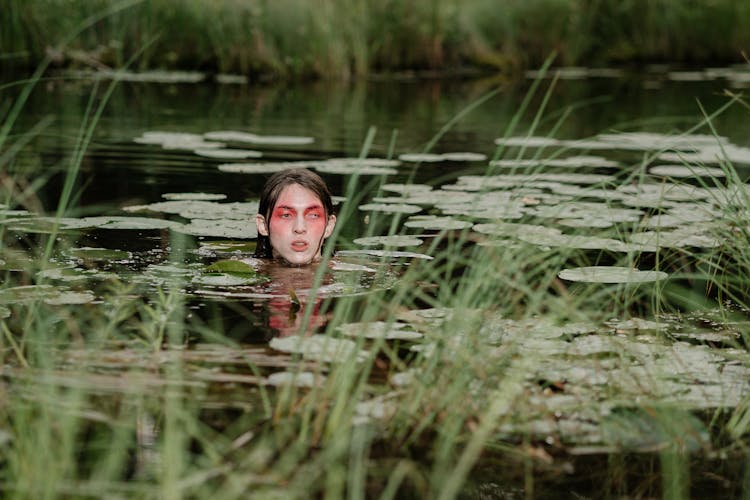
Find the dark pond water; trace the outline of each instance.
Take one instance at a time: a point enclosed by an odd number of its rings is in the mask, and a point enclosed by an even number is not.
[[[740,87],[742,80],[721,75],[696,81],[696,75],[656,69],[637,74],[596,73],[584,79],[569,71],[551,88],[545,110],[535,117],[552,82],[546,78],[524,114],[514,121],[533,80],[503,84],[491,78],[480,80],[379,79],[347,85],[322,83],[267,87],[210,83],[119,83],[105,109],[73,189],[73,203],[62,226],[74,249],[53,259],[50,281],[63,284],[115,274],[147,289],[178,278],[195,311],[223,309],[229,337],[246,344],[264,344],[277,333],[293,333],[299,325],[287,288],[303,293],[316,278],[310,271],[263,269],[273,282],[242,282],[243,278],[205,276],[203,267],[218,259],[250,255],[254,234],[253,217],[259,192],[269,172],[284,162],[296,162],[320,171],[336,196],[344,196],[352,173],[361,172],[357,215],[347,219],[336,244],[339,251],[322,283],[329,296],[354,295],[391,287],[408,262],[428,258],[420,241],[390,241],[403,256],[389,254],[389,271],[375,273],[383,242],[357,239],[385,235],[396,213],[416,235],[442,227],[435,221],[469,225],[491,245],[506,245],[509,237],[546,248],[560,246],[629,252],[683,244],[710,249],[716,245],[705,225],[721,216],[706,200],[727,195],[715,148],[720,142],[742,181],[750,176],[750,122],[747,109],[735,104],[711,120],[721,139],[711,138],[706,126],[675,142],[674,135],[690,128],[729,101],[724,89]],[[559,354],[559,338],[574,339],[565,348],[592,359],[574,366],[563,359],[530,379],[590,382],[589,374],[625,370],[613,358],[602,365],[599,358],[626,351],[644,365],[682,376],[671,389],[690,392],[687,402],[699,408],[736,404],[747,390],[747,368],[719,357],[682,345],[653,347],[659,355],[644,354],[637,342],[587,335],[597,328],[575,325],[564,331],[498,320],[487,327],[490,346],[521,337],[520,331],[546,331],[521,349]],[[34,214],[7,213],[5,225],[22,246],[34,246],[34,234],[45,231],[49,221],[38,217],[56,211],[67,168],[92,95],[96,105],[109,81],[59,79],[38,84],[13,130],[18,135],[49,119],[49,123],[10,166],[12,177],[34,186],[37,198],[24,206]],[[570,281],[612,282],[662,279],[650,274],[631,276],[628,270],[581,267],[559,276]],[[674,355],[712,368],[710,383],[727,392],[697,395],[686,388],[704,374],[667,363]],[[553,423],[570,425],[566,435],[573,442],[601,445],[601,437],[589,422],[570,417]],[[644,158],[654,156],[647,187],[620,184]],[[609,227],[634,220],[643,222],[641,234],[613,241]],[[663,326],[643,321],[635,324],[615,321],[606,327],[616,333],[658,330]],[[479,195],[489,160],[498,174],[489,184],[510,194]],[[546,435],[550,419],[530,419],[522,433]],[[371,130],[376,132],[366,156],[379,160],[365,164],[345,159],[359,156]],[[170,262],[176,244],[184,245],[189,257],[177,263]],[[94,299],[85,295],[54,297],[63,304]],[[717,332],[700,332],[714,346],[727,340]],[[417,157],[448,123],[452,123],[425,156]],[[550,398],[535,403],[551,414],[557,409]],[[260,158],[233,159],[242,150],[258,151]],[[555,222],[514,225],[530,217]],[[210,144],[211,138],[228,143],[224,149]],[[639,388],[624,385],[622,391],[632,396]],[[684,170],[683,158],[692,159],[693,169]],[[645,209],[656,207],[664,210],[656,217]],[[704,343],[697,333],[688,339],[695,344]],[[484,97],[484,101],[462,116],[462,112]],[[602,200],[618,202],[615,208],[602,205]],[[404,182],[426,186],[406,189]],[[538,170],[539,158],[551,158]]]

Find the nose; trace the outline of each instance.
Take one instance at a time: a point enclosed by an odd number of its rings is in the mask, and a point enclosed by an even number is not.
[[[293,227],[293,231],[297,234],[301,234],[306,232],[306,224],[304,218],[305,217],[300,216],[296,217],[294,226]]]

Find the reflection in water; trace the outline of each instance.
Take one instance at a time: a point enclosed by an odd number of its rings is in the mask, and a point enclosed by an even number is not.
[[[266,286],[269,292],[275,296],[267,302],[270,314],[269,321],[270,328],[277,330],[280,337],[298,334],[308,334],[325,325],[327,319],[325,315],[320,315],[322,299],[319,288],[313,291],[316,275],[321,267],[316,264],[307,266],[295,267],[285,266],[273,261],[263,262],[258,266],[261,273],[269,277],[270,281]],[[333,275],[330,270],[326,270],[319,284],[320,288],[333,283]]]

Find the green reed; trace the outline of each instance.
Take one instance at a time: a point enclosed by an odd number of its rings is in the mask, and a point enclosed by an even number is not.
[[[223,325],[191,318],[178,280],[147,298],[135,297],[125,285],[113,285],[103,293],[104,308],[53,307],[37,302],[27,308],[15,306],[10,320],[0,320],[7,335],[2,342],[6,380],[0,413],[6,445],[1,452],[0,488],[10,496],[47,498],[125,494],[142,497],[171,498],[215,496],[219,498],[322,496],[333,498],[401,497],[457,498],[461,494],[482,455],[493,451],[502,457],[517,456],[527,468],[526,494],[534,492],[534,458],[517,444],[501,438],[497,429],[513,420],[512,409],[524,391],[523,376],[544,360],[537,352],[515,352],[511,344],[492,349],[484,343],[482,327],[488,311],[519,320],[541,314],[560,321],[626,316],[640,301],[667,302],[667,292],[658,287],[635,290],[623,286],[606,289],[564,287],[555,276],[565,263],[581,258],[578,251],[525,246],[479,247],[465,231],[441,233],[426,250],[435,260],[409,265],[394,290],[336,301],[325,336],[336,336],[335,327],[346,322],[373,320],[395,322],[398,311],[423,306],[450,308],[461,313],[426,334],[435,347],[433,352],[404,355],[397,346],[381,341],[356,340],[370,354],[362,361],[349,360],[329,366],[325,382],[310,389],[261,387],[245,391],[253,407],[230,417],[220,426],[213,426],[199,403],[209,389],[198,385],[181,357],[189,348],[192,333],[230,348],[241,348],[223,336]],[[731,249],[723,262],[707,261],[710,271],[701,277],[735,299],[749,282],[747,231],[728,231],[725,237]],[[663,431],[670,444],[659,452],[663,497],[683,498],[690,489],[689,458],[679,444],[683,436]],[[90,368],[100,358],[112,355],[109,342],[120,342],[134,349],[144,367],[118,368],[114,373]],[[358,402],[387,395],[394,404],[391,414],[376,424],[358,422]],[[91,104],[67,173],[75,177],[100,112]],[[726,426],[738,448],[746,445],[749,412],[747,403],[735,411]],[[417,382],[397,389],[370,380],[379,369],[393,373],[413,369]],[[362,181],[353,175],[346,189],[350,202],[339,214],[342,228],[354,216]],[[662,431],[685,415],[657,410],[654,417]],[[183,262],[186,241],[175,237],[170,241],[173,262]],[[538,127],[547,101],[544,97],[539,110],[531,110],[529,98],[519,113],[534,112],[532,127]],[[375,138],[374,128],[364,139],[361,155],[366,157]],[[261,370],[248,358],[246,369],[260,375]],[[27,278],[9,275],[4,287]],[[79,363],[80,371],[60,370]],[[137,350],[128,342],[140,338]],[[729,182],[742,185],[736,175]]]
[[[148,41],[158,36],[158,40],[139,60],[138,69],[182,69],[240,73],[255,78],[314,78],[345,79],[374,72],[429,69],[447,72],[469,68],[496,71],[513,71],[540,66],[551,52],[558,52],[560,64],[589,66],[647,61],[699,63],[740,62],[750,36],[744,28],[750,18],[750,6],[739,0],[700,1],[687,4],[670,0],[622,2],[611,0],[512,0],[499,5],[488,0],[458,0],[380,1],[327,0],[313,3],[301,0],[261,1],[151,0],[110,18],[82,35],[72,46],[60,46],[55,43],[94,11],[112,5],[111,0],[61,2],[53,0],[10,0],[0,24],[0,52],[12,62],[33,65],[49,56],[58,64],[86,68],[119,67]]]

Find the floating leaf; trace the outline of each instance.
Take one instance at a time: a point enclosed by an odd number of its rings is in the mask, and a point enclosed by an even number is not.
[[[335,329],[344,335],[352,337],[362,337],[370,339],[403,340],[415,341],[423,338],[423,334],[415,331],[406,329],[408,325],[404,323],[389,322],[374,321],[376,322],[365,322],[342,324]]]
[[[257,237],[257,226],[247,220],[213,220],[193,219],[190,223],[184,225],[177,230],[180,232],[196,236],[216,237],[242,239],[251,239]]]
[[[259,158],[264,155],[259,151],[236,149],[214,148],[199,148],[192,151],[197,155],[210,158],[221,159],[238,159]]]
[[[11,311],[7,307],[1,306],[0,307],[0,319],[4,319],[10,317],[11,315]]]
[[[28,285],[8,288],[0,290],[0,302],[5,303],[25,303],[54,297],[59,294],[60,289],[54,286],[48,285]]]
[[[430,260],[434,258],[428,255],[417,253],[400,251],[382,250],[343,250],[336,253],[340,256],[345,256],[368,255],[382,257],[405,258],[416,258]]]
[[[368,353],[357,348],[357,344],[352,340],[334,338],[323,335],[315,335],[304,337],[296,336],[278,337],[273,338],[268,346],[277,351],[294,354],[300,354],[304,359],[323,362],[344,362],[353,360],[362,361],[367,358]]]
[[[309,388],[319,385],[325,381],[325,376],[311,372],[277,372],[268,376],[266,380],[269,385],[276,386],[289,386]]]
[[[112,262],[117,261],[128,260],[132,258],[132,253],[127,251],[102,248],[82,247],[69,249],[67,253],[74,257],[85,260],[99,260]]]
[[[413,214],[422,211],[421,207],[416,205],[404,204],[371,203],[358,206],[359,210],[366,211],[373,211],[387,213],[394,213]]]
[[[714,177],[716,178],[725,177],[725,172],[720,168],[716,168],[701,166],[669,165],[660,165],[649,168],[649,174],[659,176],[682,178],[705,177]]]
[[[404,224],[406,227],[413,228],[418,228],[428,230],[459,230],[469,228],[473,226],[472,222],[460,220],[450,217],[444,217],[428,215],[416,215],[408,218]]]
[[[195,193],[166,193],[161,196],[167,200],[179,201],[186,200],[215,201],[226,199],[227,196],[225,194],[215,193],[208,193],[199,192]]]
[[[583,267],[566,269],[558,273],[558,277],[565,280],[571,281],[595,283],[638,283],[659,281],[667,278],[669,274],[659,271],[642,271],[635,268],[608,266],[592,266],[588,267]]]
[[[379,236],[358,238],[352,241],[356,244],[366,246],[375,246],[380,245],[390,247],[397,247],[418,246],[422,244],[422,240],[411,236],[395,235],[390,236]]]
[[[220,274],[208,274],[195,276],[191,281],[196,284],[217,287],[247,286],[265,282],[266,278],[258,275],[242,274]]]
[[[279,136],[261,135],[238,131],[213,131],[203,134],[206,139],[230,142],[238,142],[255,144],[274,145],[304,145],[314,143],[314,138],[301,136]]]
[[[51,305],[77,305],[89,303],[95,300],[95,295],[89,291],[80,292],[68,291],[62,291],[58,294],[44,299],[44,303]]]
[[[220,260],[206,267],[204,271],[211,273],[222,273],[244,275],[256,275],[257,271],[253,266],[240,260],[228,259],[226,260]]]

